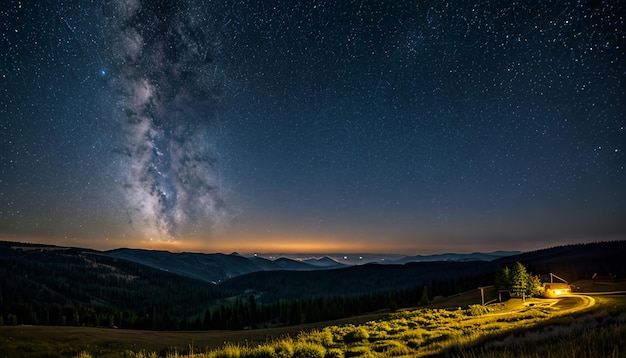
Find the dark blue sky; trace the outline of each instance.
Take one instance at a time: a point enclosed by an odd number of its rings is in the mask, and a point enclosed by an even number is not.
[[[125,246],[178,250],[262,252],[325,251],[421,253],[530,249],[569,243],[622,239],[626,236],[626,178],[624,149],[626,117],[625,4],[599,1],[565,2],[339,1],[120,1],[30,4],[12,1],[3,4],[0,73],[0,239],[34,241],[102,248]]]

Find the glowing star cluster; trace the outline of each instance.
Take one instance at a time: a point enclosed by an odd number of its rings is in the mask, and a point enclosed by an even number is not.
[[[137,2],[120,2],[110,8],[109,26],[118,28],[109,32],[116,35],[112,40],[113,55],[120,77],[117,84],[121,93],[119,104],[121,111],[119,119],[123,132],[123,147],[115,150],[124,157],[125,180],[123,185],[130,219],[134,227],[143,231],[146,236],[169,240],[193,233],[199,226],[208,227],[221,223],[228,215],[215,175],[214,157],[211,153],[207,121],[211,114],[207,109],[217,102],[207,99],[218,83],[221,74],[208,59],[213,52],[208,36],[205,32],[206,24],[193,17],[193,12],[182,13],[159,5],[141,4]],[[200,97],[205,102],[197,102]]]

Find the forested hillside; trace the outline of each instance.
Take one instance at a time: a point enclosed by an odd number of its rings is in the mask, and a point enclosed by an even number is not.
[[[626,241],[619,241],[557,247],[504,258],[493,261],[455,262],[427,262],[392,265],[369,264],[335,269],[304,271],[275,270],[254,272],[233,278],[218,285],[114,257],[95,250],[0,242],[0,324],[78,325],[159,330],[218,329],[241,329],[319,321],[351,316],[378,310],[417,306],[438,296],[447,296],[493,284],[495,272],[518,261],[527,266],[530,271],[540,275],[552,272],[570,281],[591,277],[595,272],[626,277],[626,265],[623,260]],[[203,260],[200,253],[176,258],[192,257],[197,263]]]
[[[170,329],[177,326],[194,312],[200,310],[206,303],[220,298],[222,294],[215,286],[123,260],[112,258],[93,250],[7,243],[1,242],[0,247],[0,307],[4,324],[85,325],[149,329]]]
[[[531,271],[537,274],[543,274],[554,273],[564,278],[569,282],[592,277],[593,273],[606,274],[613,274],[626,279],[626,241],[608,241],[585,244],[577,244],[553,247],[525,253],[518,255],[503,258],[493,261],[499,266],[511,265],[517,261],[521,262]]]

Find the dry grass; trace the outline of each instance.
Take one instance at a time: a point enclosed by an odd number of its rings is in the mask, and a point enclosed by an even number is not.
[[[609,296],[597,299],[598,305],[576,314],[576,301],[583,308],[585,301],[581,299],[568,299],[561,306],[552,304],[555,300],[540,300],[530,301],[512,300],[505,303],[490,305],[488,312],[479,312],[475,309],[426,309],[402,311],[388,315],[383,313],[338,321],[292,327],[233,332],[153,332],[87,328],[21,327],[0,327],[0,351],[9,352],[11,357],[73,357],[83,351],[94,357],[123,357],[125,349],[148,357],[153,351],[161,356],[186,357],[191,348],[195,358],[228,357],[291,357],[295,355],[307,357],[338,357],[342,356],[367,357],[418,356],[441,354],[458,357],[488,357],[507,356],[513,347],[534,357],[533,349],[544,354],[545,346],[557,346],[562,350],[584,357],[597,353],[609,357],[624,355],[626,350],[622,345],[614,344],[615,335],[623,334],[626,326],[626,298]],[[579,336],[596,336],[595,341],[583,343]]]
[[[356,324],[384,318],[389,313],[381,312],[371,314],[325,322],[277,328],[242,331],[213,331],[167,332],[131,330],[122,330],[106,328],[82,327],[26,326],[0,326],[0,352],[5,353],[12,358],[51,357],[73,357],[84,351],[91,352],[96,356],[101,356],[109,358],[124,357],[124,351],[129,350],[137,352],[143,350],[150,352],[188,351],[190,346],[200,350],[206,351],[223,347],[226,342],[231,342],[237,344],[259,344],[289,336],[297,337],[300,332],[321,329],[329,325]]]

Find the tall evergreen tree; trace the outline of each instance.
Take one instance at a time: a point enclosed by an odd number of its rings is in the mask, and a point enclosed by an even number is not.
[[[529,297],[538,294],[541,290],[539,277],[528,272],[526,268],[519,262],[516,262],[511,270],[507,267],[496,273],[495,281],[495,285],[498,290],[505,290],[510,292],[512,296],[523,297]]]
[[[249,314],[250,324],[250,328],[253,329],[255,324],[256,324],[257,311],[257,307],[254,295],[250,295],[248,300],[250,313]]]
[[[495,286],[497,290],[504,291],[508,291],[510,290],[512,285],[511,282],[511,272],[508,266],[497,272],[495,276]]]
[[[420,300],[420,305],[422,305],[423,306],[428,304],[429,300],[428,295],[428,291],[427,286],[424,286],[422,292]]]

